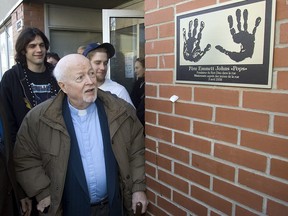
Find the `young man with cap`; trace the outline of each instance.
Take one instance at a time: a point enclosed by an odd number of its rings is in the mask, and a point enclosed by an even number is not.
[[[129,95],[125,87],[116,82],[106,78],[106,77],[108,66],[109,59],[113,57],[115,53],[115,50],[112,44],[108,43],[103,43],[101,44],[97,42],[97,43],[89,43],[83,53],[83,55],[87,57],[90,61],[92,66],[96,73],[96,75],[98,86],[101,90],[110,92],[125,100],[133,106],[133,104]]]

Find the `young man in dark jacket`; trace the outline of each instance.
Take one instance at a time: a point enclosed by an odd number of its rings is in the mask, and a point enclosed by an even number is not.
[[[22,31],[17,39],[15,47],[16,53],[15,58],[16,64],[12,68],[5,72],[2,78],[0,86],[0,92],[4,101],[7,118],[10,125],[10,129],[12,138],[12,143],[15,143],[17,132],[25,115],[31,108],[57,94],[59,90],[59,87],[52,73],[54,66],[46,62],[46,54],[49,47],[49,41],[42,31],[36,28],[27,28]]]
[[[16,53],[15,58],[16,64],[10,69],[4,73],[0,85],[0,94],[4,102],[0,105],[4,106],[11,135],[11,148],[13,149],[16,138],[16,135],[24,117],[27,113],[31,109],[42,102],[57,94],[60,89],[52,73],[54,66],[47,62],[46,61],[46,54],[49,47],[49,41],[42,31],[36,28],[27,28],[22,31],[17,39],[15,47]],[[31,212],[33,216],[38,214],[36,207],[35,212]],[[22,205],[22,210],[27,208],[26,207]],[[21,197],[25,195],[21,193],[20,199]]]

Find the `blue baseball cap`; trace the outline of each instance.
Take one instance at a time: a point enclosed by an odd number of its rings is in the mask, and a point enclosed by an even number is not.
[[[91,43],[87,45],[83,53],[84,56],[87,57],[88,53],[96,49],[101,48],[105,48],[107,50],[108,58],[112,58],[114,56],[115,52],[114,46],[112,44],[108,43],[102,43],[102,44],[98,42],[94,43]]]

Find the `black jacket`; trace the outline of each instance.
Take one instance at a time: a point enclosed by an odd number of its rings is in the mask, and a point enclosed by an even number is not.
[[[130,95],[132,102],[136,109],[138,119],[139,119],[143,126],[145,125],[145,78],[143,77],[139,77],[134,84],[132,91]]]
[[[19,128],[21,124],[23,119],[28,111],[33,107],[33,96],[26,81],[25,80],[23,68],[21,64],[17,62],[12,68],[5,72],[2,78],[0,85],[0,94],[4,101],[7,119],[10,125],[10,127],[12,142],[14,144],[16,140],[16,135]],[[53,94],[56,95],[60,89],[55,78],[53,77],[51,83],[53,90]],[[54,68],[52,64],[46,63],[46,67],[51,75],[53,76],[52,72]]]
[[[9,215],[13,216],[20,215],[20,211],[17,194],[17,186],[16,181],[13,161],[12,146],[8,123],[6,118],[2,100],[0,98],[0,116],[2,127],[0,147],[0,215]]]

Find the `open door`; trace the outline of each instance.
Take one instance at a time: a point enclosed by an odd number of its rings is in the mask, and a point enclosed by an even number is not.
[[[144,57],[145,51],[145,45],[144,22],[144,12],[142,11],[114,9],[110,10],[102,10],[102,14],[103,42],[108,42],[112,44],[115,48],[115,55],[110,61],[110,65],[107,73],[107,77],[117,82],[126,87],[127,91],[130,93],[132,89],[133,84],[135,80],[134,75],[134,62],[137,57]]]

